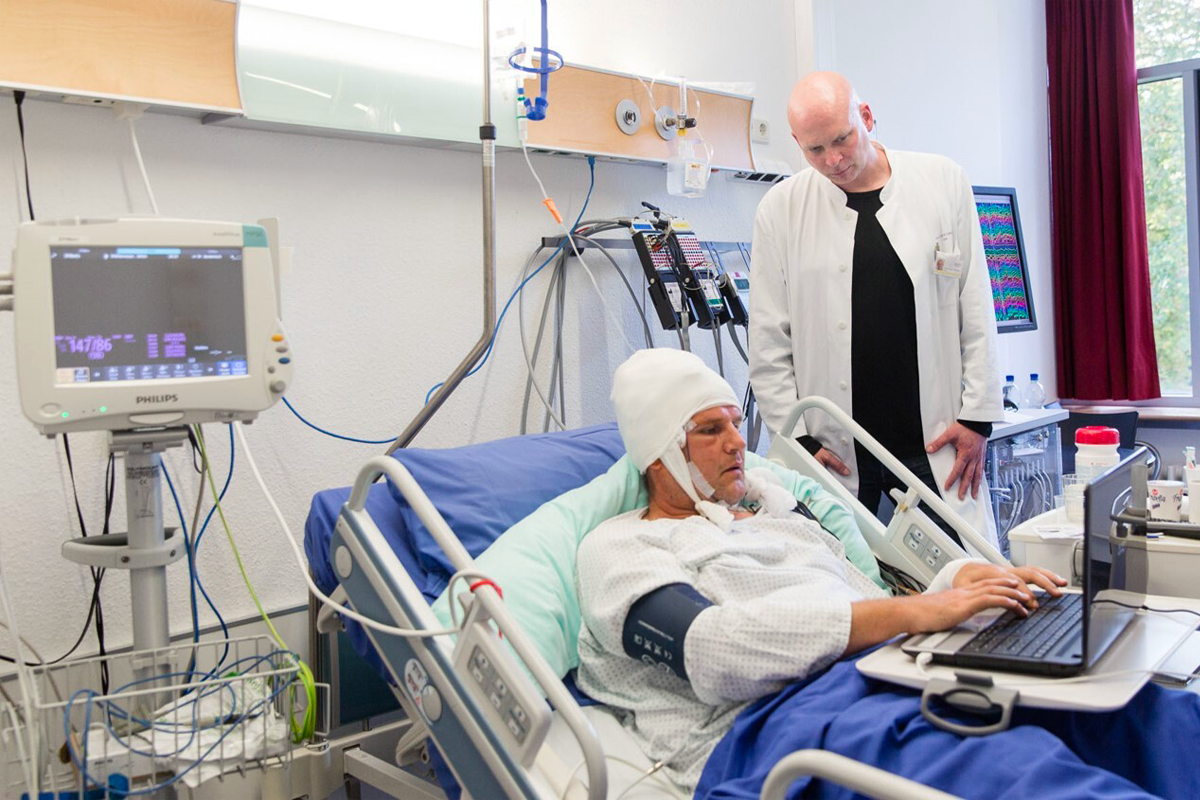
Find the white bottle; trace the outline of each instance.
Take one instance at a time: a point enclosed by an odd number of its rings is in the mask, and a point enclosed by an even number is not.
[[[1103,426],[1086,426],[1078,429],[1075,434],[1076,455],[1075,462],[1075,474],[1084,481],[1088,481],[1104,472],[1119,462],[1119,432],[1114,428]]]
[[[1030,374],[1030,383],[1027,391],[1026,402],[1026,407],[1032,409],[1042,409],[1045,404],[1046,395],[1044,386],[1039,382],[1037,373]]]
[[[1021,399],[1019,390],[1015,383],[1015,377],[1012,375],[1005,375],[1005,383],[1002,388],[1003,404],[1005,409],[1011,409],[1015,410],[1019,408]]]

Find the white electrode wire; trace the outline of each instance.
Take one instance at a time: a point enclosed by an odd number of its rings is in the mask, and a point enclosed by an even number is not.
[[[153,216],[159,216],[159,210],[155,196],[149,179],[140,148],[133,118],[128,118],[128,123],[134,152],[139,169],[152,210]]]
[[[269,504],[292,551],[310,592],[325,604],[331,607],[341,615],[379,632],[402,637],[421,638],[459,633],[458,628],[450,628],[434,630],[423,630],[395,627],[366,617],[336,602],[322,592],[312,579],[305,559],[284,516],[269,490],[257,466],[244,433],[242,424],[235,424],[234,428],[242,447],[247,462],[263,495]]]
[[[47,665],[47,661],[30,641],[22,635],[20,640],[41,665]],[[66,700],[51,673],[47,672],[46,675],[50,686],[58,701],[62,702]],[[0,621],[0,628],[8,629],[8,625],[5,621]]]
[[[27,748],[32,746],[32,742],[26,742],[20,733],[24,727],[32,730],[32,725],[24,724],[15,707],[10,703],[4,703],[3,710],[9,718],[9,725],[13,733],[13,738],[16,744],[18,761],[21,765],[27,792],[26,797],[39,797],[32,775],[31,759],[27,756]]]
[[[522,150],[529,169],[535,180],[544,199],[548,199],[548,194],[541,179],[533,166],[530,158],[528,149],[524,140],[522,143]]]
[[[605,755],[605,760],[628,766],[642,773],[639,777],[618,794],[614,800],[621,800],[640,783],[651,776],[656,776],[660,770],[689,747],[690,742],[686,742],[667,756],[656,761],[649,769],[620,757]],[[566,795],[576,774],[586,761],[580,760],[568,775],[559,800],[565,800]],[[705,728],[711,724],[720,708],[714,707],[709,713],[701,728]],[[677,787],[671,782],[660,777],[656,777],[660,784],[665,786],[674,794]]]
[[[37,774],[39,769],[35,761],[37,752],[35,726],[36,712],[34,701],[36,694],[32,677],[26,663],[24,641],[16,621],[15,608],[9,594],[7,581],[3,573],[4,558],[0,557],[0,602],[4,607],[7,626],[15,645],[15,663],[25,719],[24,732],[28,740],[22,746],[21,739],[22,727],[13,728],[18,744],[19,756],[29,797],[38,797]]]
[[[666,762],[665,760],[657,762],[648,769],[634,762],[621,757],[605,754],[604,758],[606,762],[621,764],[642,773],[613,800],[621,800],[635,787],[647,778],[655,775],[657,780],[669,790],[673,792],[676,788],[672,783],[657,775]],[[581,759],[571,771],[559,796],[559,800],[565,800],[579,770],[586,762]],[[578,783],[586,790],[588,786],[581,781]]]

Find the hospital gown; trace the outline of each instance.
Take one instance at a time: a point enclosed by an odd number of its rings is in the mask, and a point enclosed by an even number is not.
[[[645,507],[610,519],[586,537],[579,548],[577,577],[583,621],[580,635],[578,684],[585,692],[618,711],[624,725],[651,759],[665,760],[668,777],[690,790],[697,784],[706,759],[748,703],[829,666],[844,653],[849,640],[852,601],[888,596],[845,558],[843,545],[816,523],[795,514],[779,520],[763,514],[735,522],[729,534],[703,518],[643,520]],[[715,605],[697,615],[686,637],[684,655],[689,683],[663,668],[629,657],[622,646],[623,625],[633,603],[653,590],[674,583],[688,583]]]

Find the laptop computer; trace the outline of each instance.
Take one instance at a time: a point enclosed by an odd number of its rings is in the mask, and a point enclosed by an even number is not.
[[[902,651],[911,655],[930,653],[934,663],[971,668],[1052,676],[1076,675],[1092,666],[1132,621],[1138,607],[1144,603],[1144,594],[1125,591],[1123,570],[1115,569],[1110,545],[1111,517],[1114,505],[1130,487],[1133,464],[1146,460],[1146,449],[1140,448],[1086,485],[1084,492],[1084,532],[1081,551],[1074,560],[1082,581],[1082,591],[1066,590],[1061,598],[1039,595],[1039,608],[1025,618],[1009,610],[978,631],[959,627],[945,632],[912,636],[902,644]],[[1132,606],[1128,609],[1109,600]]]

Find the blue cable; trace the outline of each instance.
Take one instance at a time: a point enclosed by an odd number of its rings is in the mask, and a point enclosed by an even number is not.
[[[234,469],[236,451],[232,423],[227,423],[230,437],[230,458],[229,471],[221,491],[218,495],[218,502],[223,501],[231,481]],[[216,510],[215,504],[209,511],[197,534],[195,544],[198,549],[201,540]]]
[[[112,795],[126,797],[153,793],[172,785],[201,763],[241,724],[281,695],[293,681],[285,681],[269,696],[245,709],[237,720],[232,722],[226,717],[210,726],[198,728],[193,725],[188,743],[193,740],[197,732],[226,724],[228,729],[191,764],[163,783],[137,790],[113,790]],[[74,747],[70,721],[72,707],[80,695],[89,695],[84,720],[84,730],[90,730],[94,698],[100,695],[89,689],[81,689],[72,695],[64,711],[64,730],[65,742],[72,760],[85,780],[85,784],[108,785],[106,780],[103,784],[88,772],[86,736],[82,749],[82,760]],[[178,677],[190,678],[190,673],[174,673],[137,680],[120,687],[119,692],[140,684]],[[252,656],[239,659],[232,667],[247,661],[256,662],[242,672],[248,672],[261,663],[277,655],[288,654],[287,651],[277,651],[263,656]],[[105,725],[115,740],[124,744],[119,733],[113,730],[108,718],[114,715],[112,701],[105,700]],[[115,716],[119,719],[135,719],[116,706]],[[195,720],[198,708],[193,699],[189,701],[193,706],[192,719]],[[224,688],[232,689],[227,686],[213,686],[210,691],[218,691]],[[152,728],[161,723],[153,723]]]
[[[566,236],[559,245],[544,262],[521,282],[514,291],[505,304],[495,326],[486,351],[481,361],[464,376],[464,380],[473,375],[481,369],[489,358],[496,340],[502,322],[511,304],[519,295],[524,286],[537,275],[554,259],[567,243]],[[585,201],[574,224],[571,229],[572,233],[578,227],[587,208],[595,185],[595,156],[589,156],[590,182]],[[425,401],[426,405],[436,390],[442,386],[445,382],[439,382],[428,391]]]
[[[311,428],[321,433],[331,437],[347,441],[366,444],[389,444],[394,441],[394,437],[381,440],[371,440],[347,436],[335,433],[324,429],[312,423],[299,414],[284,395],[281,399],[287,408],[302,422]]]
[[[160,455],[159,462],[175,505],[184,539],[189,575],[190,608],[192,620],[193,633],[192,641],[198,643],[200,638],[196,591],[196,576],[194,556],[188,534],[183,511],[165,462]]]
[[[217,618],[226,642],[221,659],[218,663],[218,668],[224,663],[229,651],[228,639],[229,633],[226,623],[208,594],[201,579],[197,560],[195,567],[195,582],[206,602]],[[230,451],[229,470],[221,491],[218,496],[218,502],[223,500],[231,482],[235,464],[236,451],[232,423],[227,423],[230,437]],[[197,554],[201,540],[216,509],[216,504],[210,509],[198,532],[193,546]]]
[[[184,540],[189,572],[189,597],[193,631],[192,641],[198,644],[200,637],[196,589],[199,588],[206,602],[217,618],[226,641],[222,656],[217,666],[218,670],[227,656],[229,647],[228,643],[229,633],[226,623],[214,604],[205,591],[200,581],[194,548],[197,543],[192,543],[188,537],[185,519],[181,505],[165,462],[160,457],[159,461],[178,514]],[[187,667],[190,673],[194,665],[194,654]],[[205,677],[211,677],[216,670],[209,672]]]
[[[482,360],[464,376],[464,380],[478,372],[484,365],[490,356],[499,332],[500,326],[511,304],[527,283],[542,271],[559,253],[567,243],[566,237],[540,266],[524,279],[507,300],[496,323]],[[374,440],[348,436],[336,433],[320,427],[303,417],[284,396],[281,400],[293,415],[307,426],[323,434],[340,440],[358,443],[376,445],[393,443],[394,438]],[[589,186],[585,201],[571,230],[572,232],[578,227],[587,208],[595,186],[595,157],[590,155],[587,159],[589,165],[590,179]],[[428,391],[425,400],[427,405],[433,395],[445,382],[439,382]],[[204,531],[203,527],[197,538],[197,546]],[[208,518],[203,526],[207,528]],[[211,519],[212,510],[208,515]]]

